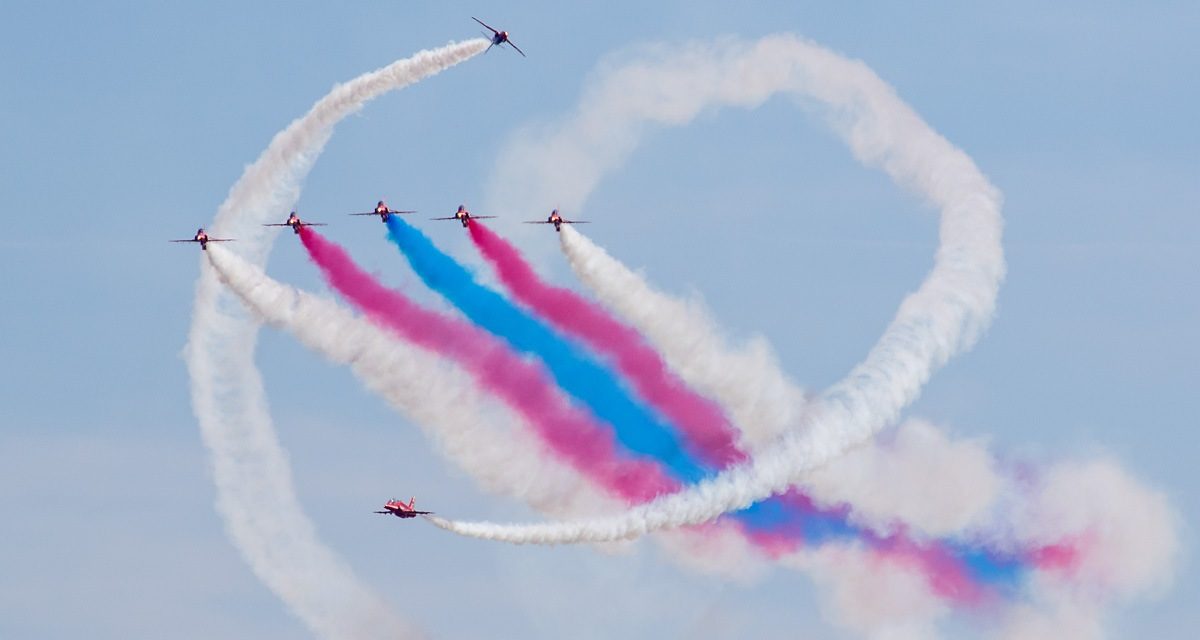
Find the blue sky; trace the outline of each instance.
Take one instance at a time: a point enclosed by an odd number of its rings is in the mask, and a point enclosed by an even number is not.
[[[995,324],[976,349],[938,373],[912,411],[962,434],[988,435],[999,450],[1046,458],[1106,454],[1169,495],[1185,517],[1184,546],[1196,548],[1195,390],[1200,378],[1200,245],[1200,87],[1199,9],[1193,4],[1042,3],[880,9],[860,2],[820,8],[776,1],[739,9],[719,3],[511,4],[495,9],[460,3],[236,3],[11,3],[0,9],[0,186],[5,212],[0,263],[6,286],[0,325],[0,505],[0,637],[294,637],[304,630],[251,574],[222,534],[181,357],[198,263],[193,251],[164,243],[208,221],[245,164],[333,84],[423,48],[475,35],[471,14],[508,29],[529,58],[498,50],[402,92],[384,97],[341,126],[306,184],[300,212],[332,223],[330,234],[398,285],[415,283],[378,228],[339,216],[386,198],[393,206],[448,216],[460,202],[484,204],[495,153],[518,126],[557,117],[572,107],[592,70],[608,53],[645,42],[793,31],[867,63],[942,134],[969,153],[1005,195],[1007,278]],[[858,360],[929,266],[937,220],[880,174],[861,168],[821,125],[779,100],[752,112],[725,111],[686,128],[656,132],[588,202],[589,235],[669,291],[697,290],[733,332],[766,334],[794,378],[815,389],[832,382]],[[463,515],[530,517],[522,506],[488,498],[347,374],[270,330],[262,335],[259,360],[302,498],[324,538],[408,617],[442,637],[559,636],[581,622],[593,637],[681,637],[701,629],[715,637],[842,637],[819,614],[816,590],[804,577],[780,570],[749,586],[693,575],[667,562],[652,544],[615,558],[584,549],[511,548],[452,538],[418,522],[402,526],[367,513],[394,493]],[[1113,636],[1191,637],[1200,585],[1187,552],[1175,587],[1163,597],[1114,612]],[[304,288],[323,289],[298,247],[282,238],[272,257],[271,274]],[[442,248],[468,256],[459,228],[426,227]],[[532,235],[519,242],[556,270],[552,238]]]

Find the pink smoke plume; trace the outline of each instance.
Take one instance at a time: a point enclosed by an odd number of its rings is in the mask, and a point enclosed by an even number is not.
[[[666,477],[654,461],[633,459],[623,454],[614,441],[611,431],[601,426],[589,415],[569,402],[539,365],[516,354],[498,340],[470,323],[423,308],[401,293],[384,286],[357,266],[344,249],[304,226],[300,234],[303,244],[329,284],[373,321],[404,339],[459,363],[477,380],[482,390],[498,397],[520,414],[550,448],[603,487],[629,502],[640,502],[678,489],[678,484]]]
[[[640,396],[680,429],[691,452],[717,468],[745,459],[745,454],[736,447],[734,428],[716,404],[690,388],[670,371],[661,357],[636,330],[611,316],[605,309],[570,290],[544,283],[513,245],[477,221],[469,226],[470,236],[480,252],[494,268],[504,286],[521,303],[565,333],[575,337],[614,363]],[[858,529],[853,535],[870,543],[877,559],[917,568],[926,578],[933,592],[943,598],[965,604],[981,605],[995,594],[985,587],[951,548],[935,542],[920,545],[901,530],[883,538]],[[776,557],[793,551],[809,542],[795,519],[784,518],[773,532],[742,526],[742,532],[767,555]],[[794,488],[774,499],[781,501],[783,509],[821,522],[845,522],[845,509],[819,509],[801,490]],[[1027,551],[1024,558],[1012,559],[1050,570],[1070,570],[1075,556],[1075,544],[1064,543]]]
[[[712,466],[722,468],[746,458],[736,446],[734,429],[717,404],[692,390],[668,369],[660,355],[648,345],[637,331],[612,317],[607,311],[570,290],[549,285],[540,279],[515,247],[480,223],[469,225],[470,235],[479,250],[495,269],[504,285],[516,299],[565,333],[576,337],[598,353],[611,360],[642,398],[660,412],[686,436],[686,445],[692,453]]]

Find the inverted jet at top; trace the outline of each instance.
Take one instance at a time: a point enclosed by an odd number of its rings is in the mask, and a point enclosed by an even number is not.
[[[497,46],[502,44],[507,43],[525,58],[525,54],[509,39],[509,35],[507,31],[498,31],[477,18],[473,17],[471,18],[492,32],[491,39],[491,45],[489,45],[488,50],[493,46]]]

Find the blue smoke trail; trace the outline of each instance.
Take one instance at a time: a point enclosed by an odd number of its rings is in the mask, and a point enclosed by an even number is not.
[[[465,267],[435,247],[428,237],[397,215],[387,218],[388,238],[400,249],[424,283],[452,303],[473,322],[505,341],[515,350],[540,357],[560,388],[587,406],[598,418],[613,426],[618,441],[628,449],[657,459],[679,480],[690,485],[718,471],[692,458],[685,450],[677,431],[650,409],[632,398],[614,373],[550,327],[498,293],[479,284]],[[841,510],[828,510],[785,497],[776,497],[755,504],[732,515],[754,532],[778,535],[782,533],[815,545],[834,539],[878,540],[874,534],[849,523]],[[951,552],[978,578],[991,583],[1008,583],[1014,579],[1011,561],[983,552],[951,547]]]

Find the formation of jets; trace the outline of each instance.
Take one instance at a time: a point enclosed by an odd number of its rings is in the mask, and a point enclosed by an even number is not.
[[[423,515],[431,515],[431,511],[420,511],[415,509],[415,496],[406,503],[396,499],[388,500],[377,514],[393,515],[402,519],[408,519]],[[483,34],[491,39],[488,49],[507,44],[524,57],[526,54],[510,40],[509,32],[495,29],[477,18],[471,18],[491,32]],[[413,210],[393,210],[381,199],[372,211],[347,214],[353,216],[378,216],[382,222],[386,223],[391,215],[417,213]],[[300,234],[303,227],[326,226],[326,223],[306,222],[300,218],[296,211],[292,211],[284,222],[263,224],[270,227],[292,227],[294,234]],[[232,242],[234,238],[215,238],[208,235],[204,228],[198,228],[193,238],[168,240],[174,243],[196,243],[205,251],[209,242]],[[464,205],[460,205],[454,215],[446,217],[431,218],[431,220],[459,220],[464,228],[468,227],[472,220],[493,218],[497,216],[473,216]],[[563,218],[555,208],[547,219],[526,221],[535,224],[553,224],[556,231],[560,231],[562,224],[586,223],[586,220],[570,220]]]

